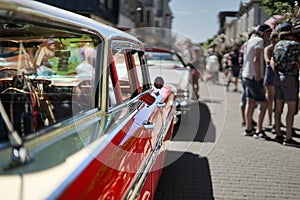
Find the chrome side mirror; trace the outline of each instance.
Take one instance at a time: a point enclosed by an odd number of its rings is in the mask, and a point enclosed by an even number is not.
[[[155,88],[160,89],[164,86],[164,79],[161,77],[159,76],[155,78],[154,83]]]

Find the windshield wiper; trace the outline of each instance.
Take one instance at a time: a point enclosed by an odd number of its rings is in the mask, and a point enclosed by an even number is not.
[[[10,121],[8,116],[2,103],[1,98],[0,100],[0,110],[1,116],[8,130],[8,135],[9,141],[12,147],[12,153],[11,160],[6,170],[23,165],[29,162],[33,161],[33,159],[32,155],[30,155],[29,151],[24,147],[23,142],[19,135],[14,129],[11,122]]]

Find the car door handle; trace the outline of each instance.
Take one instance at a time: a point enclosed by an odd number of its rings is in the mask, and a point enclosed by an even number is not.
[[[155,124],[154,122],[147,121],[143,123],[144,128],[149,129],[153,129]]]
[[[158,102],[157,105],[159,107],[164,107],[166,104],[163,102]]]

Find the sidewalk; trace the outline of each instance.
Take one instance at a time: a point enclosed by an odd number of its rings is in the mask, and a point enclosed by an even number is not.
[[[208,114],[205,118],[211,118],[211,122],[208,126],[207,135],[203,141],[193,141],[189,139],[184,140],[185,137],[191,134],[187,129],[178,131],[180,136],[176,136],[168,148],[169,152],[167,159],[174,159],[175,155],[178,159],[164,168],[157,191],[155,199],[246,199],[300,199],[300,149],[281,145],[273,141],[267,141],[243,135],[244,127],[241,127],[241,116],[239,104],[241,93],[233,92],[226,92],[226,88],[221,85],[215,85],[211,83],[201,83],[200,104],[203,107],[207,106],[208,110]],[[295,140],[300,141],[300,114],[295,117],[295,127],[299,137]],[[266,132],[272,138],[276,137],[272,133]],[[209,140],[213,134],[214,141]],[[282,119],[283,123],[284,122],[285,112]],[[203,114],[202,117],[200,121],[203,121]]]

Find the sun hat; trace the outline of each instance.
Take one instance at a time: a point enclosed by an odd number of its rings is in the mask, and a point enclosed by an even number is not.
[[[271,32],[272,30],[272,29],[269,25],[265,24],[261,24],[257,29],[256,32],[258,33],[262,32],[261,33],[267,32]]]
[[[278,31],[281,32],[288,32],[292,31],[293,28],[291,24],[287,22],[283,22],[285,23],[280,24],[278,28]]]
[[[285,22],[283,23],[278,26],[279,38],[281,40],[285,40],[285,39],[289,40],[290,38],[288,37],[294,36],[293,29],[293,25],[292,27],[291,23]]]

